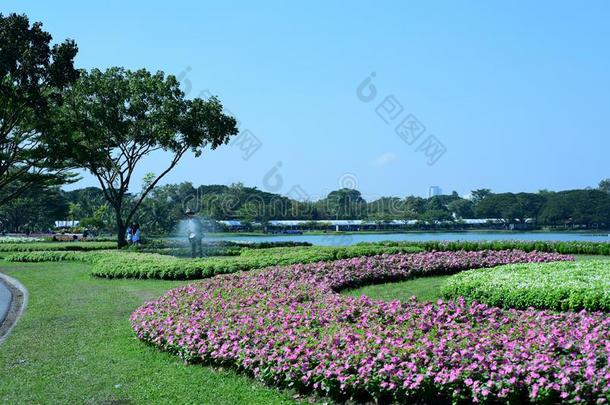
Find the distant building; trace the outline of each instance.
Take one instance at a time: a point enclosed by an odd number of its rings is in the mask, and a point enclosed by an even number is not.
[[[442,195],[442,189],[438,186],[430,186],[428,190],[428,198],[430,198],[436,196]]]
[[[81,221],[75,220],[63,220],[59,221],[54,221],[55,228],[66,228],[75,227],[79,226],[80,222]]]
[[[408,229],[425,225],[422,221],[412,219],[410,220],[386,220],[382,221],[366,220],[322,220],[318,221],[306,220],[270,220],[266,222],[267,227],[270,232],[278,232],[310,230],[337,231],[350,231],[373,230],[382,228],[387,229]],[[507,225],[505,219],[484,218],[486,219],[461,219],[454,221],[445,221],[437,220],[427,225],[447,225],[456,226],[462,229],[474,228],[504,229]],[[240,230],[245,229],[245,224],[238,220],[220,220],[215,222],[220,224],[228,230]],[[253,222],[252,225],[260,227],[262,224],[258,222]]]

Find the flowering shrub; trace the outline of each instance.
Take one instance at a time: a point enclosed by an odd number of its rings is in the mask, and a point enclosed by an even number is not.
[[[339,400],[417,402],[527,402],[594,401],[609,396],[610,319],[599,313],[553,313],[537,311],[502,310],[475,303],[468,304],[463,300],[430,304],[373,301],[364,296],[357,299],[335,294],[338,290],[360,284],[431,274],[451,273],[470,268],[522,262],[541,262],[571,259],[557,254],[511,251],[441,252],[389,255],[266,269],[259,271],[220,276],[172,290],[159,299],[142,306],[131,315],[132,325],[139,339],[181,356],[186,361],[230,365],[269,384],[329,395]]]
[[[0,244],[3,243],[22,243],[41,242],[45,240],[41,238],[29,237],[7,236],[0,236]]]
[[[610,261],[593,260],[568,263],[563,262],[551,263],[515,264],[463,272],[450,278],[442,288],[442,294],[447,298],[455,298],[461,296],[491,305],[516,308],[525,308],[532,307],[559,310],[578,310],[585,309],[591,311],[597,310],[610,311]]]

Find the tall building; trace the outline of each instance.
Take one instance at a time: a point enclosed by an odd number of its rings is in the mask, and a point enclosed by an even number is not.
[[[438,186],[430,186],[428,190],[428,198],[434,197],[435,196],[442,195],[442,189]]]

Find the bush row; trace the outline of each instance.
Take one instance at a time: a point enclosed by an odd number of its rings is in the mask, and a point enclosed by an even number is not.
[[[312,246],[312,244],[308,242],[280,241],[262,242],[231,241],[227,240],[209,241],[204,239],[203,244],[204,247],[214,247],[259,249],[264,249],[278,247],[293,247]],[[145,247],[151,249],[187,248],[190,244],[184,239],[154,239],[146,241]]]
[[[116,242],[32,242],[28,243],[4,243],[0,244],[0,252],[23,252],[46,251],[87,251],[113,249],[116,249]]]
[[[92,272],[95,276],[111,278],[149,278],[172,279],[195,279],[211,277],[216,275],[261,268],[277,265],[286,265],[324,261],[331,261],[344,258],[385,254],[422,252],[420,248],[406,247],[341,247],[333,248],[329,247],[277,248],[256,250],[257,254],[253,254],[251,250],[244,250],[240,256],[230,257],[213,257],[200,259],[186,260],[155,254],[115,255],[111,255],[95,262]]]
[[[202,253],[204,257],[221,256],[239,256],[244,248],[236,247],[232,247],[214,246],[202,245]],[[155,248],[141,247],[143,248],[133,250],[145,253],[155,253],[165,255],[180,257],[191,257],[191,248],[186,247],[178,248]]]
[[[363,256],[372,256],[384,254],[409,253],[423,252],[421,248],[407,246],[395,247],[372,246],[328,247],[277,248],[254,250],[244,250],[240,256],[226,257],[215,257],[187,260],[165,255],[127,251],[87,252],[31,252],[15,253],[4,258],[9,261],[30,262],[72,260],[86,261],[93,263],[92,274],[99,277],[116,278],[191,279],[207,278],[215,275],[267,267],[277,265],[286,265],[327,261]]]
[[[95,263],[98,259],[113,256],[122,256],[130,253],[126,251],[112,250],[101,250],[99,251],[28,251],[11,253],[5,256],[4,260],[11,262],[36,263],[41,262],[80,261],[90,263]]]
[[[520,241],[506,240],[504,241],[425,241],[421,242],[403,241],[386,241],[373,243],[374,245],[387,246],[400,246],[407,245],[420,247],[428,251],[452,251],[507,250],[514,249],[529,252],[533,251],[546,252],[551,252],[565,254],[610,255],[610,242],[582,242],[570,241],[566,242],[554,241]],[[371,243],[363,243],[360,245],[368,245]]]
[[[456,298],[460,296],[495,306],[524,309],[530,307],[557,310],[569,310],[610,311],[610,261],[600,260],[573,262],[516,264],[487,269],[467,271],[451,277],[440,290],[445,298]]]

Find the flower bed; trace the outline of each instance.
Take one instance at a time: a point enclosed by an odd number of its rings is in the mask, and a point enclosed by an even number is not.
[[[558,310],[569,310],[610,311],[610,261],[592,260],[578,262],[515,264],[463,272],[450,278],[442,288],[442,294],[447,298],[463,297],[496,306],[519,308],[531,307]]]
[[[275,268],[223,276],[171,290],[162,297],[139,308],[131,316],[132,325],[139,339],[181,356],[186,361],[230,365],[269,384],[328,395],[340,400],[416,402],[514,402],[587,402],[608,397],[610,376],[607,360],[610,355],[610,319],[600,313],[552,313],[540,311],[503,310],[465,301],[431,304],[372,301],[364,296],[357,299],[335,294],[338,290],[361,284],[408,278],[419,275],[452,273],[474,267],[487,267],[510,263],[567,260],[571,257],[546,253],[510,251],[442,252],[390,255]]]

